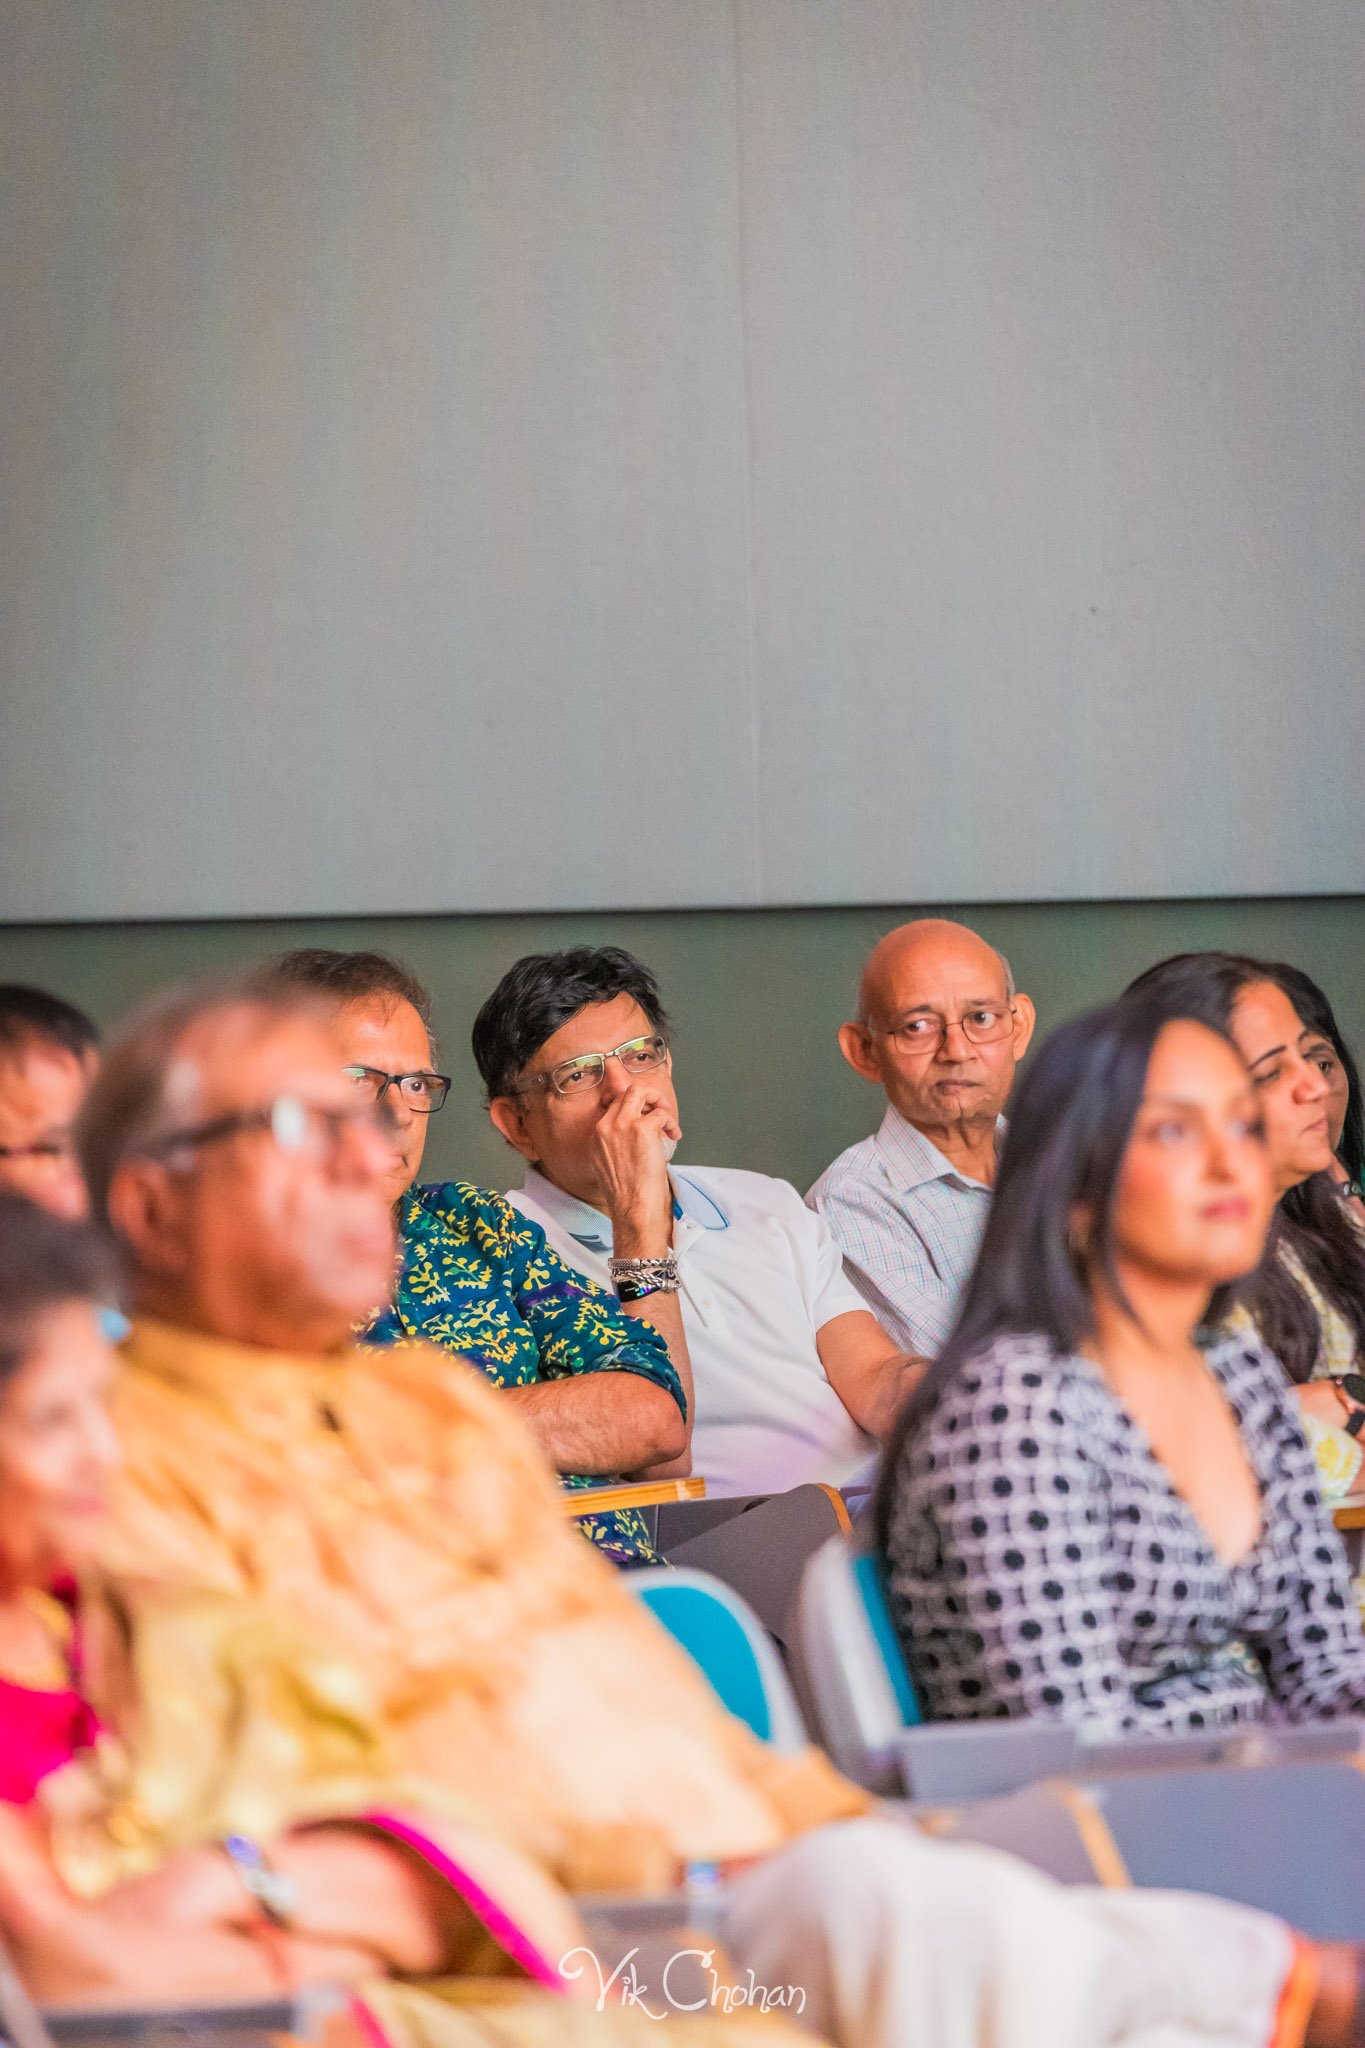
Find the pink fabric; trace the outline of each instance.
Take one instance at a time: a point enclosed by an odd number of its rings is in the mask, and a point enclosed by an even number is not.
[[[394,2048],[394,2044],[371,2007],[359,1996],[352,1996],[348,2008],[370,2048]]]
[[[31,1802],[43,1779],[94,1743],[99,1723],[73,1687],[51,1692],[29,1689],[0,1677],[0,1801],[21,1805]]]
[[[443,1878],[463,1899],[510,1958],[533,1980],[567,1995],[568,1986],[554,1965],[481,1885],[437,1844],[404,1820],[385,1813],[370,1812],[362,1817],[366,1824],[413,1849],[437,1875]]]

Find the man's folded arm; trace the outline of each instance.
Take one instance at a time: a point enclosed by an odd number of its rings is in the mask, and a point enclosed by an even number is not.
[[[584,1370],[570,1376],[504,1390],[502,1397],[513,1405],[551,1464],[560,1472],[592,1476],[634,1476],[683,1458],[687,1448],[687,1428],[678,1396],[639,1370],[626,1367]]]
[[[640,1314],[629,1317],[614,1296],[574,1272],[548,1245],[538,1225],[529,1224],[535,1234],[525,1253],[517,1291],[518,1309],[536,1336],[542,1373],[538,1383],[506,1390],[551,1463],[561,1472],[587,1476],[689,1471],[690,1467],[690,1401],[665,1336]],[[523,1233],[530,1220],[517,1217]]]

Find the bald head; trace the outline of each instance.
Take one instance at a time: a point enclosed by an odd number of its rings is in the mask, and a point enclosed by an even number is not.
[[[1015,994],[1013,974],[1005,957],[969,928],[947,919],[927,918],[905,923],[884,936],[874,947],[863,968],[859,986],[859,1019],[873,1025],[894,1011],[899,990],[932,982],[945,971],[980,980],[982,992],[991,992],[1008,1002]]]
[[[943,919],[921,919],[902,925],[885,936],[869,955],[860,984],[858,1019],[840,1028],[840,1048],[855,1071],[882,1086],[894,1108],[950,1157],[970,1155],[979,1174],[988,1158],[995,1125],[1011,1090],[1016,1065],[1031,1037],[1035,1012],[1029,998],[1016,992],[1007,960],[968,927]]]

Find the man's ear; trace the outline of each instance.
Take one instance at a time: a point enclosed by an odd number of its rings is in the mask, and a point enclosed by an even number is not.
[[[866,1027],[860,1023],[846,1022],[840,1026],[837,1035],[840,1050],[847,1063],[863,1078],[880,1085],[881,1075],[872,1055],[869,1034]]]
[[[489,1104],[488,1113],[495,1127],[507,1142],[532,1165],[537,1164],[537,1150],[528,1135],[519,1097],[505,1095],[493,1098]]]
[[[1029,996],[1020,992],[1014,996],[1014,1055],[1016,1060],[1022,1059],[1033,1037],[1036,1024],[1036,1008]]]
[[[110,1183],[107,1200],[108,1220],[115,1236],[130,1252],[133,1265],[144,1272],[165,1276],[182,1274],[188,1266],[189,1251],[177,1222],[184,1200],[179,1182],[161,1163],[136,1159],[117,1167]]]

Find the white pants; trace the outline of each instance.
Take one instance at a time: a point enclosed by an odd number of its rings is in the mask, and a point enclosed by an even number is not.
[[[799,2023],[844,2048],[1180,2048],[1268,2048],[1293,1948],[1284,1924],[1258,1911],[1190,1894],[1065,1887],[994,1849],[934,1842],[909,1823],[878,1817],[826,1828],[802,1838],[736,1882],[721,1934],[738,1979],[774,1994],[789,1986],[805,1993]],[[782,2000],[781,2010],[798,2018],[798,2000]]]

